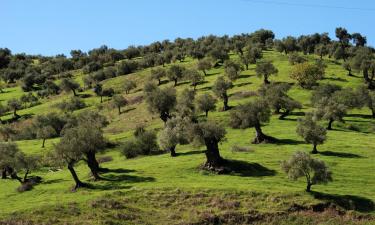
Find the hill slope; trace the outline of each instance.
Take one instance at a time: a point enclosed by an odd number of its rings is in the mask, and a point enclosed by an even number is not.
[[[223,158],[230,159],[240,170],[234,174],[218,175],[200,170],[199,167],[204,161],[203,147],[199,148],[189,145],[177,146],[178,157],[172,158],[167,154],[126,159],[120,154],[119,147],[108,149],[102,156],[111,156],[113,160],[103,164],[112,171],[103,175],[108,180],[92,182],[93,188],[72,193],[70,189],[73,183],[68,170],[50,171],[46,168],[35,173],[43,178],[43,182],[30,191],[22,193],[16,193],[17,182],[10,180],[0,181],[0,194],[1,216],[4,221],[33,221],[37,224],[44,222],[48,224],[64,223],[103,224],[129,223],[133,224],[208,224],[220,221],[235,224],[254,222],[269,224],[315,224],[320,222],[330,224],[371,224],[375,222],[369,217],[360,217],[357,212],[374,214],[375,188],[375,169],[374,122],[370,117],[371,112],[367,109],[350,111],[345,118],[346,124],[336,123],[333,130],[328,132],[327,142],[318,149],[323,153],[316,156],[326,162],[333,172],[334,181],[326,185],[316,185],[312,194],[304,193],[304,179],[292,183],[281,170],[280,162],[288,158],[296,151],[310,151],[311,146],[305,143],[295,132],[298,118],[312,109],[309,103],[311,91],[294,86],[288,94],[303,104],[302,110],[294,113],[285,120],[279,120],[277,115],[272,116],[271,121],[264,128],[265,133],[283,141],[281,143],[253,145],[249,144],[255,133],[253,129],[239,130],[228,128],[229,112],[214,112],[209,114],[209,118],[225,125],[228,139],[219,146]],[[116,110],[106,107],[100,110],[111,122],[105,129],[105,134],[109,140],[121,142],[132,135],[132,130],[141,122],[151,129],[159,129],[164,126],[159,117],[148,112],[145,102],[137,102],[127,107],[124,114],[118,115]],[[257,91],[262,82],[255,74],[254,65],[251,65],[234,84],[234,88],[230,90],[230,107],[249,101],[250,97],[240,93],[253,91]],[[364,82],[360,76],[348,77],[342,66],[329,59],[325,59],[327,66],[325,79],[320,82],[337,84],[343,87],[356,87]],[[117,77],[103,81],[104,87],[112,87],[116,90],[120,90],[124,79],[131,79],[137,82],[138,89],[126,96],[131,99],[143,94],[141,88],[147,79],[150,69],[146,69],[124,76]],[[269,78],[273,82],[294,82],[289,76],[291,67],[287,56],[273,51],[266,51],[263,58],[271,60],[279,71],[278,76]],[[42,104],[20,111],[20,115],[32,114],[37,115],[54,110],[53,105],[65,99],[68,95],[60,95],[49,99],[42,100]],[[16,141],[20,148],[28,154],[47,152],[53,149],[53,145],[58,139],[47,140],[45,149],[40,148],[41,140],[30,140]],[[218,76],[223,74],[223,68],[219,67],[208,71],[205,82],[197,87],[197,94],[208,92]],[[90,106],[84,110],[98,109],[99,100],[90,89],[81,93],[90,95],[83,100]],[[18,88],[8,88],[0,96],[0,100],[5,101],[21,94],[22,90]],[[89,170],[81,163],[77,168],[80,177],[89,180]],[[232,152],[231,147],[235,145],[249,147],[252,152]],[[187,58],[182,64],[187,67],[194,67],[197,61]],[[178,93],[185,88],[191,88],[189,82],[182,82],[177,87]],[[75,71],[74,78],[81,83],[83,73]],[[357,211],[352,213],[340,211],[344,209]],[[334,203],[335,206],[324,205],[324,202]],[[171,86],[172,82],[161,85],[162,87]],[[219,100],[217,109],[223,105]],[[314,60],[314,56],[308,56],[309,60]],[[101,105],[108,105],[107,101]]]

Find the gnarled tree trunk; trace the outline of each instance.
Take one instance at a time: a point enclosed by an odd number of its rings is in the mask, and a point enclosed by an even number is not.
[[[169,148],[170,153],[171,157],[173,157],[177,156],[176,152],[175,151],[176,146],[173,146]]]
[[[73,162],[69,162],[68,165],[68,169],[70,172],[75,182],[75,186],[74,190],[75,190],[82,187],[87,187],[87,184],[84,183],[80,181],[74,169],[74,164]]]
[[[332,130],[332,125],[334,121],[331,117],[331,119],[329,121],[327,128],[327,130]]]
[[[217,168],[221,166],[223,162],[223,158],[220,155],[219,149],[218,146],[218,141],[212,138],[207,138],[206,140],[205,138],[205,143],[207,150],[205,151],[206,159],[205,167],[209,169]]]
[[[262,131],[260,123],[259,123],[254,126],[254,127],[256,131],[256,135],[253,141],[251,142],[254,144],[259,144],[264,142],[267,143],[273,142],[275,139],[269,136],[265,135]]]
[[[311,182],[308,182],[306,188],[306,192],[311,192],[311,186],[312,186]]]
[[[3,168],[1,173],[2,175],[2,179],[7,179],[7,172],[6,168]]]
[[[264,83],[265,85],[270,84],[269,79],[268,81],[268,76],[266,75],[264,75]]]
[[[95,180],[97,180],[101,179],[99,175],[100,169],[99,164],[96,159],[95,153],[91,151],[87,153],[86,152],[86,156],[87,164],[90,169],[93,176]]]
[[[227,111],[229,109],[228,102],[228,97],[227,93],[224,93],[223,96],[223,111]]]
[[[317,146],[318,145],[314,143],[313,145],[313,149],[311,153],[314,154],[318,154]]]

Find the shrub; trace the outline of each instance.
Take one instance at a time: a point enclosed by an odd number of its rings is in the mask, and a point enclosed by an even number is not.
[[[308,60],[302,56],[301,56],[297,53],[291,53],[288,58],[289,59],[289,63],[292,65],[293,65],[306,62]]]
[[[122,149],[122,153],[126,158],[131,159],[129,158],[134,158],[141,154],[141,152],[138,147],[139,147],[135,140],[131,140],[124,143]]]
[[[73,97],[69,99],[57,104],[56,106],[61,110],[66,112],[69,111],[71,112],[76,110],[81,109],[86,107],[86,105],[80,98],[76,97]]]
[[[151,131],[147,131],[142,127],[138,127],[135,132],[134,135],[134,139],[129,141],[125,142],[122,148],[122,152],[125,157],[128,158],[133,158],[139,155],[148,155],[156,153],[160,151],[160,149],[157,142],[157,137],[155,132]]]
[[[234,145],[234,147],[233,145],[231,149],[232,151],[233,152],[254,152],[254,151],[253,149],[249,147],[243,146]]]

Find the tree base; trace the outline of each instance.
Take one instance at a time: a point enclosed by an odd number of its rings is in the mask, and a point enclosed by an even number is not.
[[[88,184],[84,183],[81,182],[81,183],[76,184],[71,190],[72,192],[76,192],[78,189],[83,188],[87,188],[90,186]]]
[[[273,137],[269,136],[262,134],[264,135],[257,135],[251,143],[254,144],[269,143],[273,143],[277,142],[277,139]]]

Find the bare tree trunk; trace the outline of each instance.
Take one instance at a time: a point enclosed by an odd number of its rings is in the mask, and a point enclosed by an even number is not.
[[[311,186],[312,186],[311,182],[309,182],[307,183],[306,192],[311,192]]]
[[[318,154],[317,145],[318,144],[313,144],[313,149],[311,153],[314,154]]]
[[[26,170],[26,172],[23,179],[23,182],[26,182],[28,178],[28,174],[30,173],[30,170]]]
[[[332,119],[330,119],[327,127],[327,130],[332,130],[332,123],[335,121]]]
[[[171,157],[176,157],[177,155],[175,151],[176,146],[174,146],[170,148],[169,149]]]
[[[44,138],[43,137],[42,148],[46,147],[45,146],[45,143],[46,139]]]
[[[74,188],[75,190],[82,187],[87,187],[87,184],[84,183],[80,181],[74,169],[73,165],[74,164],[70,162],[69,164],[68,162],[68,169],[70,172],[75,182],[75,188]]]
[[[227,93],[224,93],[223,96],[223,111],[227,111],[229,109],[228,102],[228,97]]]
[[[264,75],[264,83],[265,85],[270,84],[269,79],[268,81],[268,76],[266,75]]]
[[[271,137],[264,134],[262,131],[260,123],[259,123],[254,126],[254,127],[256,131],[256,135],[253,141],[251,142],[254,144],[259,144],[264,142],[267,143],[275,141],[273,140],[275,139]]]
[[[217,141],[213,139],[205,139],[205,143],[207,150],[205,151],[206,159],[205,167],[210,169],[217,168],[221,166],[223,162],[223,158],[220,155]]]
[[[369,81],[368,70],[369,69],[364,69],[363,71],[363,75],[365,82],[368,82]]]
[[[7,179],[7,172],[6,168],[3,168],[1,173],[2,175],[2,179]]]
[[[89,167],[94,178],[94,180],[98,180],[101,179],[99,175],[100,167],[99,169],[99,164],[96,159],[95,153],[90,151],[91,152],[86,153],[87,163],[88,167]]]

